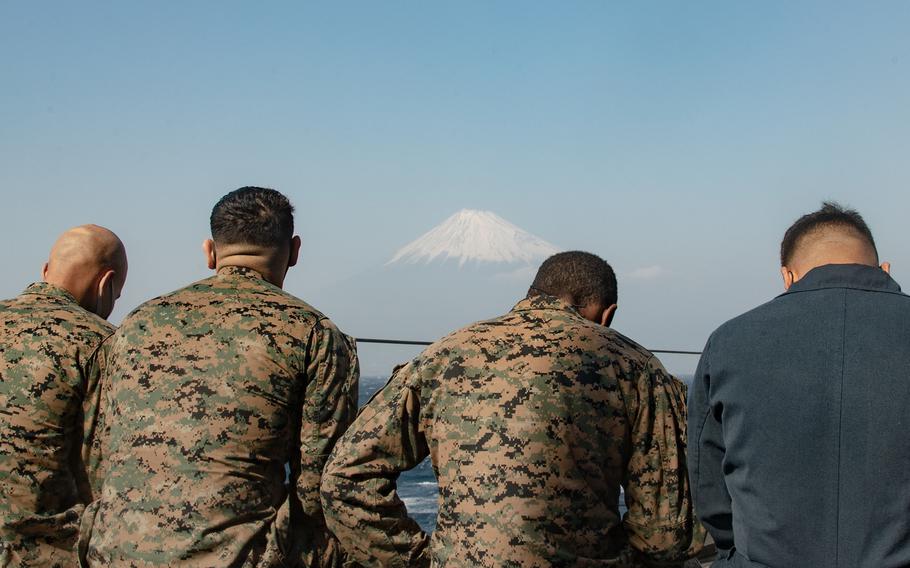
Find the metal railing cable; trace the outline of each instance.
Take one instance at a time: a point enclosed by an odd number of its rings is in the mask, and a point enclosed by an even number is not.
[[[364,338],[355,338],[355,342],[362,343],[384,344],[393,345],[403,345],[426,346],[431,345],[433,342],[425,341],[399,340],[395,339]],[[690,355],[701,355],[701,351],[674,350],[658,349],[649,349],[651,353]]]

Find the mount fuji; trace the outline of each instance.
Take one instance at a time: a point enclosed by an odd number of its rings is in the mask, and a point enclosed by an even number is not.
[[[489,263],[527,264],[541,260],[559,251],[557,247],[523,230],[490,211],[464,209],[451,216],[439,225],[397,251],[386,265],[401,263],[411,264],[430,263],[436,260],[457,260],[460,267],[468,262]]]

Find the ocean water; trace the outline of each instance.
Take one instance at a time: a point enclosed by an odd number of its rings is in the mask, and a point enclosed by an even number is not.
[[[435,527],[436,517],[438,509],[438,491],[435,476],[430,460],[426,459],[413,470],[402,473],[398,481],[398,494],[405,504],[411,517],[415,519],[425,531],[432,532]],[[360,405],[365,404],[375,392],[384,386],[388,379],[383,377],[362,377],[360,384]],[[619,502],[620,513],[624,514],[626,509],[622,493]],[[680,375],[686,383],[691,384],[692,375]]]

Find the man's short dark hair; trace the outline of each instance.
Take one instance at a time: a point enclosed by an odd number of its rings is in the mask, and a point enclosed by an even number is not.
[[[877,258],[878,254],[872,233],[862,217],[857,211],[845,208],[834,202],[824,202],[819,210],[802,216],[788,228],[782,241],[780,250],[781,266],[789,266],[800,242],[805,237],[822,229],[830,228],[845,229],[866,240]]]
[[[615,274],[611,266],[597,255],[580,251],[569,251],[553,255],[542,263],[528,293],[529,297],[545,294],[570,299],[572,304],[579,306],[585,306],[598,303],[603,307],[607,307],[617,302],[617,282]]]
[[[216,243],[231,244],[245,244],[269,247],[278,247],[286,244],[292,239],[294,230],[293,216],[294,208],[286,197],[275,189],[247,186],[233,191],[221,198],[212,210],[210,221],[212,238]]]

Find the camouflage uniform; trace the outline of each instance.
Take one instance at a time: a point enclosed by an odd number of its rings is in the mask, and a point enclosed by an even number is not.
[[[80,557],[91,566],[322,566],[341,564],[337,542],[325,530],[318,494],[321,471],[333,444],[357,414],[358,365],[354,343],[314,308],[263,280],[254,270],[227,266],[210,278],[145,303],[129,315],[105,347],[105,376],[109,386],[106,402],[110,418],[108,469],[98,500],[85,510],[79,544]],[[290,463],[290,486],[286,482],[285,463]]]
[[[85,464],[93,460],[89,441],[95,428],[98,390],[97,374],[90,363],[91,355],[114,328],[104,320],[83,309],[68,291],[46,283],[35,283],[16,299],[0,302],[0,465],[0,566],[73,566],[77,560],[72,550],[76,537],[80,511],[92,499]]]
[[[678,565],[685,559],[692,538],[693,518],[685,467],[685,391],[649,352],[614,331],[583,319],[573,307],[551,296],[522,300],[511,312],[499,318],[469,326],[435,343],[410,363],[397,369],[388,385],[368,403],[333,452],[323,476],[322,501],[328,525],[352,555],[365,566],[470,566],[507,567]],[[440,488],[440,505],[435,533],[429,538],[410,517],[395,491],[398,474],[419,464],[429,454]],[[620,520],[618,505],[621,484],[625,489],[628,514]]]

